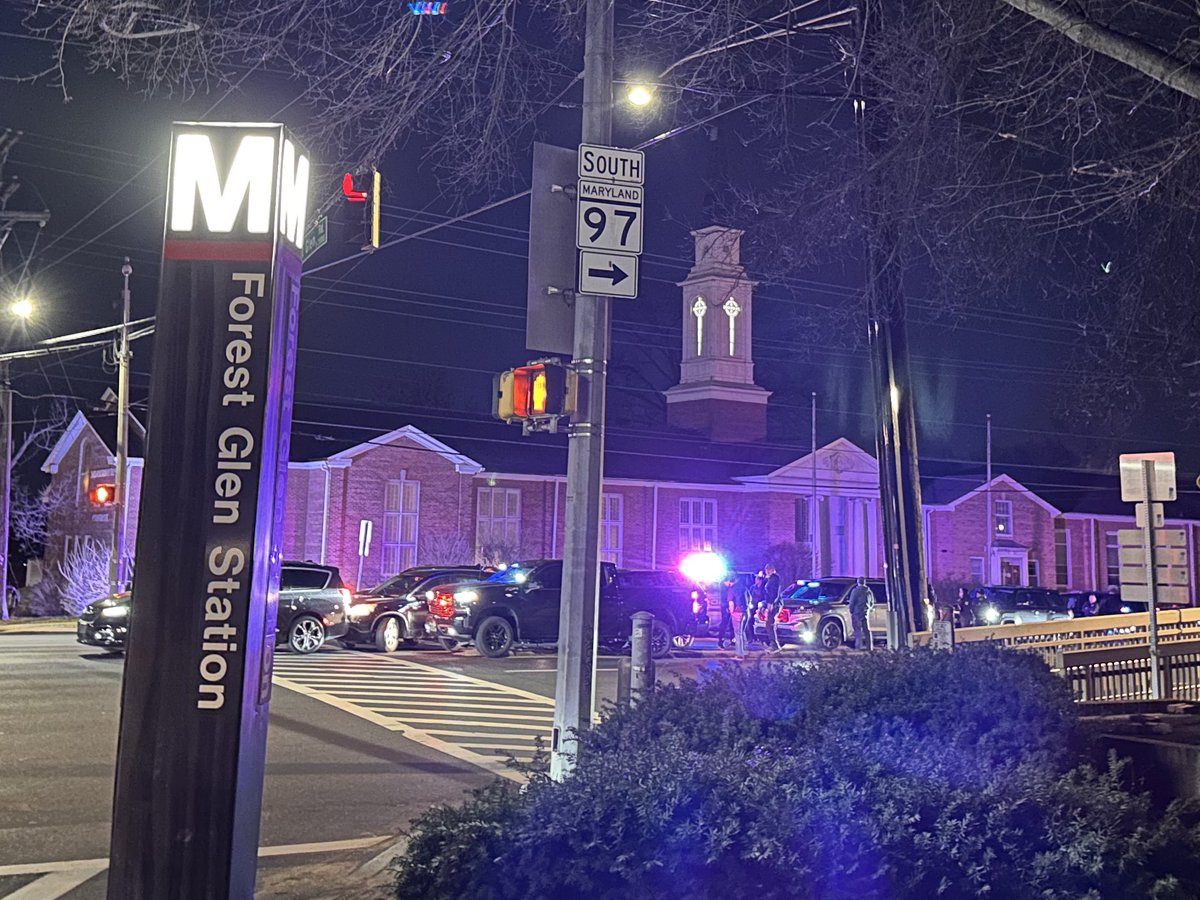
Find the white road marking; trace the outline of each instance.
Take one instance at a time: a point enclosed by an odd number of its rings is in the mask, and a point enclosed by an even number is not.
[[[536,751],[535,738],[550,736],[554,701],[545,695],[486,680],[455,671],[395,657],[332,653],[298,658],[276,659],[275,681],[279,686],[304,694],[393,731],[399,732],[416,742],[514,780],[524,780],[495,757],[477,750],[506,750],[519,759],[530,759]]]
[[[4,896],[2,900],[57,900],[108,868],[108,859],[89,859],[0,866],[0,877],[36,874],[44,876]],[[386,840],[391,840],[390,836],[373,836],[346,840],[280,845],[259,848],[258,854],[260,858],[348,851],[374,847]]]

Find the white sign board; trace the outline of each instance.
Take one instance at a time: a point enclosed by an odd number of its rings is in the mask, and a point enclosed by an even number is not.
[[[630,298],[637,297],[638,273],[637,256],[608,252],[581,251],[578,278],[578,291],[583,294]]]
[[[1139,502],[1149,500],[1154,502],[1175,501],[1177,497],[1175,455],[1171,452],[1120,454],[1119,461],[1122,500],[1126,502]],[[1145,497],[1144,482],[1142,467],[1144,461],[1154,462],[1154,471],[1151,488],[1153,496],[1149,498]]]
[[[580,144],[578,158],[578,178],[583,179],[603,180],[616,183],[638,185],[644,184],[644,153],[641,151],[586,144]]]
[[[1161,528],[1154,530],[1154,547],[1187,547],[1186,533],[1184,529]],[[1119,547],[1142,547],[1142,529],[1119,529],[1117,533]]]
[[[372,520],[364,519],[360,521],[358,554],[361,557],[368,557],[369,553],[373,530],[373,524]]]
[[[1157,604],[1190,605],[1190,597],[1189,588],[1184,586],[1172,586],[1158,585],[1155,592]],[[1122,600],[1149,602],[1150,598],[1149,586],[1144,584],[1121,584],[1121,596]]]
[[[615,184],[599,181],[579,180],[577,190],[577,213],[576,246],[582,250],[607,250],[635,254],[642,253],[643,211],[643,190],[640,186]]]

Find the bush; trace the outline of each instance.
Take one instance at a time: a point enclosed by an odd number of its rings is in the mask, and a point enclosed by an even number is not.
[[[49,616],[58,616],[66,614],[62,604],[62,594],[61,587],[51,578],[45,577],[36,584],[20,589],[17,607],[17,614],[24,616],[42,617]]]
[[[1116,768],[1103,772],[1075,766],[1081,748],[1062,683],[1031,657],[981,647],[945,654],[924,651],[829,660],[810,667],[723,668],[701,682],[662,689],[636,709],[618,711],[582,737],[578,773],[560,785],[536,773],[528,785],[494,784],[461,807],[437,807],[415,821],[409,850],[399,863],[397,889],[401,898],[601,898],[842,898],[1007,897],[1015,898],[1200,897],[1200,830],[1195,809],[1181,804],[1153,819],[1147,798],[1123,791]]]

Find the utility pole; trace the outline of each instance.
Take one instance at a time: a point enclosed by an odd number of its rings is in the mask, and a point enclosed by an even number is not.
[[[11,508],[12,432],[12,395],[8,360],[2,360],[0,364],[0,414],[3,418],[0,437],[3,442],[4,459],[2,472],[0,472],[0,619],[8,619],[10,614],[8,607],[10,520]]]
[[[810,556],[811,560],[811,576],[814,580],[820,577],[818,541],[818,501],[817,478],[817,394],[814,390],[811,394],[811,445],[812,449],[811,470],[811,507],[809,517]]]
[[[993,549],[993,538],[995,530],[995,523],[993,511],[992,472],[992,418],[989,412],[986,417],[986,464],[985,487],[986,498],[985,547],[985,558],[981,586],[988,586],[993,580],[991,572]]]
[[[133,271],[129,258],[125,257],[121,271],[124,280],[122,292],[122,314],[117,355],[118,385],[115,471],[113,509],[113,535],[109,574],[110,592],[115,594],[125,589],[127,582],[126,540],[128,465],[129,377],[129,363],[131,356],[129,337],[129,328],[131,305],[129,278]]]
[[[599,586],[599,538],[603,469],[606,374],[609,330],[609,297],[577,294],[575,300],[573,366],[581,382],[580,390],[587,398],[585,414],[571,426],[568,450],[564,553],[554,718],[551,745],[551,778],[561,781],[574,769],[576,745],[575,733],[591,726],[595,695],[596,628]],[[614,14],[613,0],[587,0],[584,55],[582,143],[609,145],[611,141],[613,101],[613,48]]]
[[[922,531],[922,509],[915,418],[906,323],[906,303],[903,288],[903,262],[897,218],[891,211],[895,190],[888,177],[896,163],[889,162],[897,132],[894,109],[884,98],[887,90],[872,73],[873,55],[886,5],[879,0],[860,7],[864,53],[855,76],[860,96],[853,101],[859,132],[862,173],[866,183],[862,196],[866,239],[868,335],[877,417],[877,444],[885,551],[885,575],[889,603],[888,648],[906,648],[914,623],[921,620],[927,589]]]

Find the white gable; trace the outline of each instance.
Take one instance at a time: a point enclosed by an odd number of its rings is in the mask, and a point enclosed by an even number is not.
[[[1037,494],[1006,474],[999,474],[990,481],[964,494],[951,502],[941,505],[925,504],[928,508],[939,509],[953,509],[972,498],[988,492],[1010,491],[1020,494],[1040,506],[1053,516],[1061,515],[1061,511],[1043,499]]]
[[[365,452],[401,439],[406,439],[427,450],[437,453],[453,465],[457,473],[473,475],[481,471],[483,467],[478,463],[465,455],[457,452],[448,445],[432,437],[414,426],[408,425],[330,456],[329,462],[348,461]]]
[[[878,495],[878,467],[874,457],[847,439],[839,438],[826,445],[765,475],[736,479],[745,483],[766,484],[773,488],[805,493],[811,490],[815,468],[817,485],[822,494],[834,493]]]
[[[79,437],[85,429],[93,430],[82,412],[77,411],[65,430],[55,443],[41,468],[43,472],[50,474],[56,473],[59,465]]]

